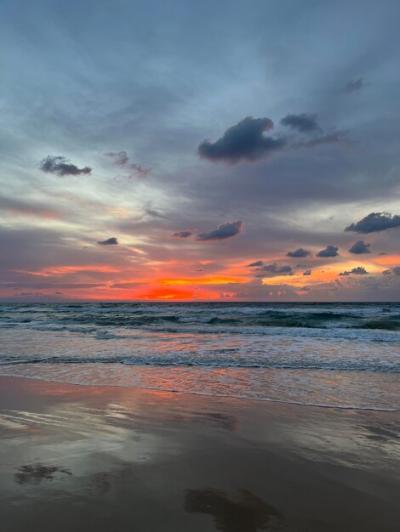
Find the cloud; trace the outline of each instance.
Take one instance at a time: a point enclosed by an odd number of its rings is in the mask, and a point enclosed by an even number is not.
[[[100,245],[107,246],[114,245],[118,245],[118,241],[116,237],[111,237],[103,241],[98,241],[97,243]]]
[[[107,152],[105,155],[111,158],[114,164],[118,166],[133,172],[136,176],[145,177],[150,174],[151,170],[150,168],[146,168],[139,164],[130,162],[126,151],[122,151],[118,152]],[[133,174],[129,176],[129,177],[133,177]]]
[[[361,254],[370,253],[370,244],[363,242],[365,241],[360,240],[353,244],[349,250],[350,253],[357,254]]]
[[[390,213],[382,212],[374,212],[369,214],[358,222],[352,224],[345,228],[345,231],[350,231],[367,234],[368,233],[377,232],[389,229],[400,226],[400,215],[391,215]]]
[[[356,267],[348,271],[345,271],[339,274],[341,276],[348,276],[353,274],[356,275],[364,275],[368,274],[368,270],[367,272],[364,267],[358,266],[360,267]]]
[[[310,276],[312,274],[312,270],[306,270],[303,272],[303,276]]]
[[[338,246],[328,245],[324,249],[320,250],[317,254],[318,257],[324,257],[322,258],[330,257],[334,257],[338,256]]]
[[[40,162],[40,169],[45,172],[55,174],[61,176],[73,175],[74,176],[83,174],[84,175],[91,174],[92,169],[88,166],[80,168],[73,164],[69,162],[65,157],[61,156],[48,156]]]
[[[214,240],[220,240],[229,238],[234,236],[240,233],[243,225],[242,221],[235,221],[237,222],[228,223],[220,225],[217,229],[207,232],[201,233],[197,235],[197,240],[203,241]]]
[[[264,265],[263,261],[259,260],[254,262],[253,262],[249,264],[248,263],[248,267],[260,267]]]
[[[304,113],[300,114],[289,114],[281,119],[280,123],[285,126],[289,127],[298,131],[302,133],[309,133],[315,131],[319,131],[321,129],[316,120],[317,116],[316,114],[311,114]]]
[[[343,88],[343,92],[350,93],[352,93],[360,91],[365,85],[364,79],[362,77],[355,79],[348,82]]]
[[[187,238],[191,236],[192,234],[192,232],[190,231],[180,231],[175,233],[174,232],[173,236],[179,238]]]
[[[307,141],[298,142],[292,146],[295,148],[311,148],[319,145],[328,144],[332,144],[344,142],[344,138],[346,133],[343,131],[337,131],[325,134]]]
[[[288,257],[297,258],[301,258],[309,256],[311,253],[310,251],[303,248],[299,248],[293,251],[289,251],[287,254]]]
[[[30,201],[26,201],[14,198],[11,198],[0,196],[0,211],[4,211],[14,215],[25,216],[31,216],[46,219],[62,219],[62,213],[45,204]]]
[[[259,277],[270,277],[286,275],[293,275],[293,270],[291,266],[287,265],[278,265],[275,263],[271,263],[273,264],[268,264],[258,268],[259,273],[260,271]]]
[[[222,137],[215,142],[211,142],[206,140],[201,143],[198,148],[198,152],[201,157],[214,161],[224,161],[230,163],[236,163],[242,160],[253,161],[266,156],[271,152],[281,150],[285,145],[287,141],[283,138],[276,138],[265,136],[263,132],[273,129],[273,123],[271,119],[267,118],[258,118],[246,117],[240,122],[226,130]]]
[[[383,275],[387,275],[394,274],[398,276],[400,276],[400,266],[396,266],[391,269],[384,270],[382,273]]]

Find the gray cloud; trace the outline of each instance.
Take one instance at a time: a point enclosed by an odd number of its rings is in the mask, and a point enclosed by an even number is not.
[[[287,265],[278,265],[275,263],[270,264],[266,264],[256,270],[261,273],[258,274],[259,277],[271,277],[285,275],[293,275],[293,270],[291,266]]]
[[[384,270],[382,273],[382,274],[387,275],[394,274],[398,276],[400,276],[400,266],[396,266],[391,269]]]
[[[114,164],[131,172],[141,177],[145,177],[150,174],[151,170],[150,168],[146,168],[139,164],[130,162],[129,157],[126,151],[122,151],[118,152],[107,152],[105,155],[111,158]],[[133,175],[128,176],[133,178]]]
[[[311,148],[319,145],[328,144],[334,144],[344,142],[346,132],[342,131],[336,131],[334,132],[325,134],[307,141],[298,142],[292,146],[295,148]]]
[[[192,234],[192,232],[190,231],[179,231],[174,233],[173,236],[179,238],[187,238],[191,236]]]
[[[370,244],[366,243],[362,240],[359,240],[350,247],[349,252],[355,254],[361,254],[370,253]]]
[[[64,176],[73,175],[73,176],[82,174],[86,175],[91,174],[92,169],[88,166],[80,168],[73,164],[69,162],[65,157],[61,156],[48,156],[40,162],[40,168],[41,170],[48,173],[52,173],[60,176]]]
[[[318,257],[324,257],[322,258],[330,257],[334,257],[338,256],[338,246],[328,245],[324,249],[320,250],[317,254]]]
[[[312,274],[312,270],[306,270],[303,272],[303,276],[310,276]]]
[[[248,263],[248,267],[259,267],[264,265],[263,261],[259,260],[254,262],[253,262],[249,264]]]
[[[289,251],[287,254],[288,257],[297,258],[301,258],[309,256],[311,253],[310,251],[303,248],[299,248],[293,251]]]
[[[100,245],[107,246],[114,245],[118,245],[118,241],[116,237],[111,237],[103,241],[98,241],[97,243]]]
[[[400,226],[400,215],[391,215],[390,213],[382,212],[373,212],[368,215],[359,221],[350,225],[344,229],[346,231],[350,231],[367,234],[368,233],[377,232],[389,229]]]
[[[364,275],[368,274],[368,272],[364,267],[358,266],[360,267],[356,267],[348,271],[345,271],[339,274],[341,276],[348,276],[353,274],[356,275]]]
[[[320,127],[317,122],[317,114],[311,114],[303,113],[301,114],[289,114],[281,119],[280,123],[285,126],[289,127],[298,131],[302,133],[309,133],[315,131],[320,131]]]
[[[349,81],[343,88],[343,92],[350,93],[352,93],[360,91],[365,85],[364,79],[361,76],[360,78]]]
[[[214,240],[220,240],[229,238],[234,236],[240,233],[243,225],[242,221],[235,221],[237,222],[228,223],[220,225],[217,229],[207,232],[201,233],[197,235],[197,240],[203,241]]]
[[[231,163],[236,163],[242,160],[253,161],[261,158],[274,151],[281,150],[285,145],[287,141],[283,138],[276,138],[264,136],[264,132],[273,129],[273,123],[271,119],[267,118],[258,118],[246,117],[240,122],[226,130],[222,137],[215,142],[211,142],[207,140],[203,141],[198,148],[198,152],[201,157],[214,161],[223,161]]]
[[[58,211],[49,205],[32,201],[26,201],[14,198],[11,198],[0,196],[0,211],[4,211],[13,214],[27,216],[33,216],[46,219],[57,218],[62,218],[63,213]]]

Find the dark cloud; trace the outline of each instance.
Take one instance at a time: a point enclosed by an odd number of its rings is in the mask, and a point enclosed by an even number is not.
[[[73,175],[73,176],[82,174],[86,175],[91,174],[92,169],[88,166],[80,168],[73,164],[69,162],[65,157],[61,156],[48,156],[40,162],[40,168],[41,170],[48,173],[52,173],[60,176],[64,176]]]
[[[151,170],[150,168],[146,168],[139,164],[130,162],[129,157],[126,151],[121,151],[119,152],[107,152],[105,155],[111,158],[114,164],[127,170],[134,172],[128,177],[133,177],[134,173],[136,176],[145,177],[150,174]]]
[[[365,83],[362,77],[360,77],[360,78],[349,81],[343,88],[343,92],[350,93],[352,93],[360,91],[365,85]]]
[[[370,244],[363,242],[365,241],[360,240],[353,244],[349,250],[350,253],[357,254],[361,254],[370,253]]]
[[[118,241],[116,237],[111,237],[103,241],[98,241],[97,243],[100,245],[107,246],[114,245],[118,245]]]
[[[309,256],[311,253],[310,251],[303,248],[299,248],[293,251],[289,251],[287,254],[288,257],[297,258],[301,258]]]
[[[211,142],[206,140],[201,143],[198,148],[198,152],[201,157],[214,161],[223,161],[231,163],[236,163],[242,160],[253,161],[261,158],[274,151],[281,149],[285,146],[286,142],[285,138],[276,138],[264,136],[264,132],[273,129],[273,122],[268,118],[258,118],[246,117],[237,124],[227,129],[223,136],[215,142]]]
[[[360,267],[356,267],[348,271],[345,271],[339,274],[341,276],[348,276],[353,274],[356,275],[364,275],[368,274],[368,273],[364,267],[358,266]]]
[[[317,254],[318,257],[324,257],[322,258],[330,257],[334,257],[338,256],[338,246],[328,245],[324,249],[320,250]]]
[[[368,233],[377,232],[396,227],[400,226],[400,215],[391,215],[390,213],[382,212],[373,212],[368,215],[359,221],[350,225],[344,229],[346,231],[350,231],[367,234]]]
[[[174,232],[173,236],[179,238],[187,238],[191,236],[192,234],[192,232],[190,231],[180,231],[175,233]]]
[[[282,119],[281,119],[280,123],[285,126],[289,127],[298,131],[302,133],[309,133],[315,131],[320,131],[320,127],[317,122],[317,114],[312,114],[303,113],[301,114],[289,114]]]
[[[267,264],[257,269],[259,277],[271,277],[285,275],[293,275],[293,270],[291,266],[287,265],[278,265],[275,263]]]
[[[263,261],[259,260],[254,262],[253,262],[249,264],[248,263],[248,267],[260,267],[264,265]]]
[[[201,233],[197,235],[197,240],[203,241],[214,240],[220,240],[229,238],[234,236],[240,233],[243,225],[242,221],[235,221],[237,222],[228,223],[220,225],[217,229],[207,232]]]
[[[310,276],[312,274],[312,270],[306,270],[303,272],[303,276]]]

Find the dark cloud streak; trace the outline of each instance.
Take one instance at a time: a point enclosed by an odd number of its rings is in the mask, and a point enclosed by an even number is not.
[[[68,176],[87,175],[91,174],[92,169],[87,166],[80,168],[73,164],[69,162],[65,157],[61,156],[48,156],[40,162],[40,168],[43,172],[50,173],[63,177],[64,176]]]
[[[311,114],[303,113],[301,114],[289,114],[282,118],[280,122],[283,125],[289,127],[298,131],[302,133],[308,133],[316,131],[320,131],[321,129],[317,122],[317,114]]]

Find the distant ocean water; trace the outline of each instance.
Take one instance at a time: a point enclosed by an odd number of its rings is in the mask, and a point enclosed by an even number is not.
[[[259,399],[331,407],[400,410],[400,304],[278,304],[256,303],[194,303],[190,304],[146,303],[0,304],[0,374],[21,376],[81,384],[98,384],[142,387],[163,390]]]

